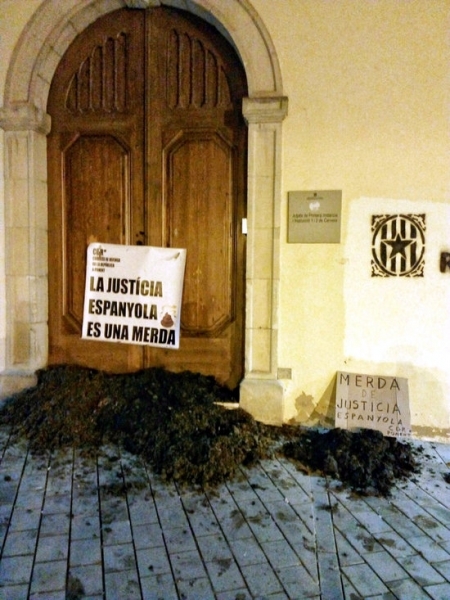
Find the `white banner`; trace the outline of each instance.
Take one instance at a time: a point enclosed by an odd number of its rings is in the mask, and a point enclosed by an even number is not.
[[[91,340],[146,345],[175,349],[179,348],[181,306],[186,254],[185,249],[93,243],[88,246],[82,338]]]

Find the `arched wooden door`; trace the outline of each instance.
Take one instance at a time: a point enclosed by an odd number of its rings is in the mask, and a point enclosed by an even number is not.
[[[49,95],[48,111],[53,121],[48,143],[49,187],[49,315],[50,363],[73,363],[122,373],[155,364],[176,371],[188,369],[216,376],[221,381],[234,387],[243,375],[243,361],[245,238],[241,232],[241,220],[245,213],[245,181],[247,133],[240,106],[247,90],[244,71],[232,47],[214,28],[185,12],[160,7],[144,11],[123,9],[101,18],[75,39],[58,66]],[[188,248],[182,311],[181,350],[167,350],[122,344],[80,340],[84,291],[86,247],[92,241]]]

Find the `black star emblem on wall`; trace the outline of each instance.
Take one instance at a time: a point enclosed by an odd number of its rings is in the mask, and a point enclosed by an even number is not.
[[[390,257],[392,258],[398,254],[401,254],[406,259],[406,254],[405,249],[414,241],[411,239],[403,239],[398,232],[394,240],[382,240],[382,244],[383,243],[391,247],[391,253]]]
[[[391,276],[410,277],[423,277],[424,269],[426,214],[389,214],[387,215],[373,215],[371,224],[372,238],[372,259],[371,264],[373,277],[387,277]]]

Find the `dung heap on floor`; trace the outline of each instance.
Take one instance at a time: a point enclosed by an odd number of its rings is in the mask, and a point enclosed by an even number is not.
[[[322,432],[296,427],[271,427],[260,424],[242,409],[228,410],[216,402],[237,401],[237,393],[218,384],[213,378],[189,372],[174,373],[158,368],[145,369],[132,374],[114,375],[91,369],[72,366],[55,366],[38,371],[38,382],[36,386],[20,393],[7,401],[0,414],[0,421],[10,425],[14,435],[28,438],[32,451],[41,453],[67,446],[80,447],[93,452],[104,443],[114,443],[143,458],[157,474],[180,483],[205,486],[218,484],[234,477],[240,465],[251,465],[275,452],[301,463],[303,468],[339,479],[357,492],[388,494],[395,481],[417,471],[418,466],[411,446],[370,430],[352,433],[338,429]]]
[[[379,431],[369,429],[361,430],[358,434],[338,428],[323,432],[312,430],[303,431],[283,445],[283,455],[294,460],[304,469],[340,480],[359,493],[375,492],[381,495],[388,495],[396,480],[418,472],[419,468],[416,457],[421,451],[421,447],[414,451],[410,444],[398,441],[394,438],[386,437]]]
[[[216,484],[233,476],[240,464],[251,464],[266,454],[270,440],[264,428],[242,409],[228,410],[215,403],[235,400],[234,393],[211,378],[189,372],[174,373],[158,368],[145,369],[132,374],[114,375],[91,369],[69,366],[57,366],[38,371],[38,384],[9,400],[3,412],[2,420],[12,425],[14,433],[27,438],[33,452],[43,452],[66,446],[94,449],[105,443],[115,443],[145,459],[155,471],[167,478],[190,484]]]

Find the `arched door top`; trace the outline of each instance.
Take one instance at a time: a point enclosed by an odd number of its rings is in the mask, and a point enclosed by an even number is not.
[[[282,97],[282,85],[280,68],[273,43],[264,24],[248,0],[230,0],[225,3],[221,0],[115,0],[108,3],[100,0],[67,0],[62,6],[51,0],[45,0],[35,13],[23,32],[15,49],[8,72],[5,89],[4,107],[9,108],[30,105],[45,112],[50,84],[60,59],[74,38],[101,15],[126,5],[141,8],[148,6],[165,5],[186,10],[194,13],[213,24],[232,42],[240,56],[246,72],[250,97]]]

